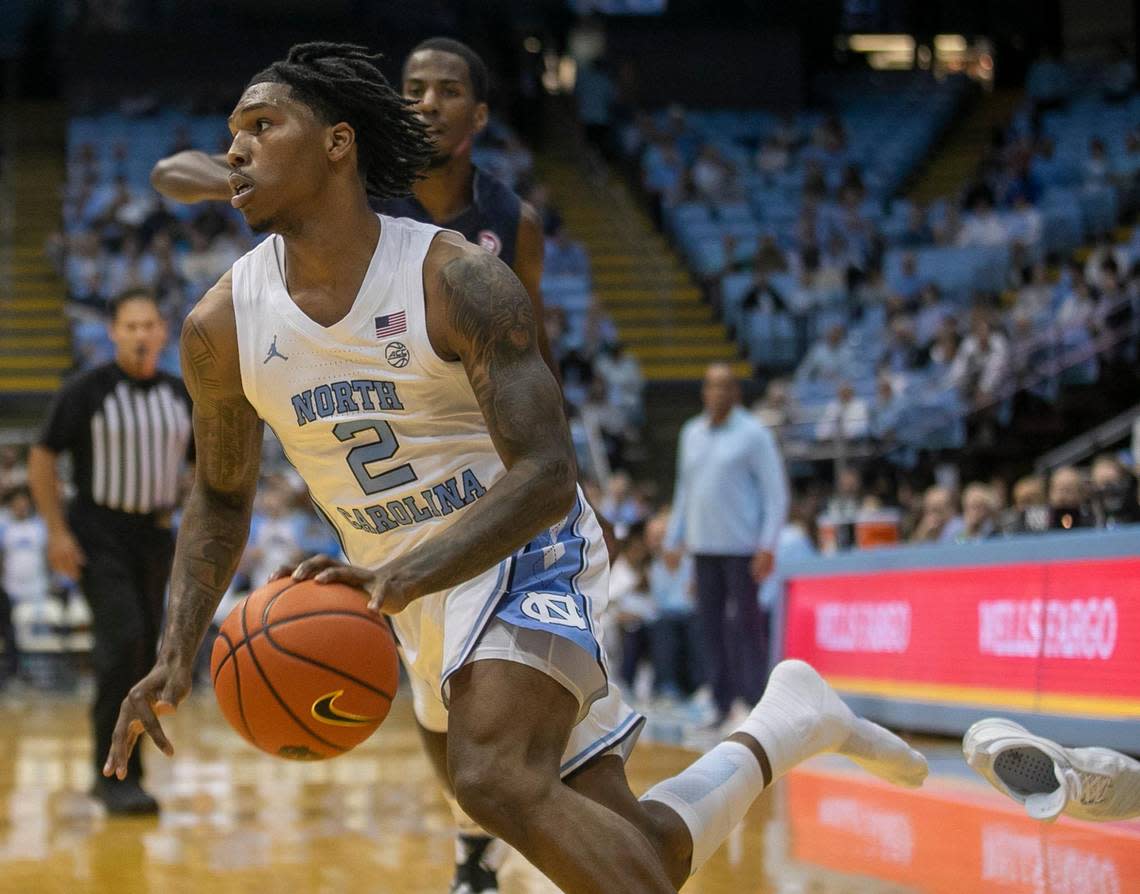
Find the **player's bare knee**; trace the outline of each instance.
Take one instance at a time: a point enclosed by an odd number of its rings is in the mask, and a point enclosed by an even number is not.
[[[513,748],[503,748],[499,742],[455,747],[449,754],[449,768],[456,799],[462,808],[473,820],[505,837],[511,837],[511,830],[525,824],[528,814],[546,802],[552,785],[560,784],[556,773],[548,773],[528,763],[524,754]]]

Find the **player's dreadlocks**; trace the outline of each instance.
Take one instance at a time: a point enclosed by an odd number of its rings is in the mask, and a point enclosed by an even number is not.
[[[344,121],[354,128],[360,169],[369,196],[377,200],[386,200],[407,194],[433,156],[434,148],[424,124],[412,110],[412,103],[393,90],[379,67],[382,55],[370,54],[364,46],[324,42],[309,42],[292,46],[284,61],[277,61],[252,78],[247,87],[259,83],[280,83],[289,87],[295,99],[309,106],[323,122],[329,125]]]

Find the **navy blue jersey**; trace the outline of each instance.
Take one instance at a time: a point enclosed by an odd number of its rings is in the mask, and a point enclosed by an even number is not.
[[[460,232],[471,243],[481,245],[513,268],[515,260],[517,236],[522,204],[520,199],[507,185],[475,166],[473,181],[473,203],[450,220],[434,220],[414,195],[374,204],[374,209],[389,216],[409,218]]]

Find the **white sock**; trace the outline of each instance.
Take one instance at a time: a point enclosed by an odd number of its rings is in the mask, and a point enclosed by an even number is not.
[[[780,662],[773,671],[762,699],[737,731],[749,735],[758,741],[769,758],[774,782],[798,764],[819,753],[831,751],[843,754],[874,774],[893,783],[910,787],[920,786],[928,771],[925,758],[888,730],[872,722],[856,716],[811,666],[797,659]]]
[[[664,804],[678,814],[690,831],[693,844],[690,874],[695,873],[712,855],[740,821],[763,789],[763,775],[757,758],[749,748],[736,742],[723,742],[701,757],[678,775],[663,781],[648,791],[641,800],[651,800]]]

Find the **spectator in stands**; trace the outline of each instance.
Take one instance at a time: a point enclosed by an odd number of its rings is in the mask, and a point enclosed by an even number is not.
[[[1091,470],[1092,499],[1094,512],[1099,527],[1112,528],[1121,525],[1140,522],[1140,503],[1138,499],[1136,478],[1113,454],[1102,454],[1094,460]]]
[[[620,632],[620,679],[630,692],[636,694],[635,684],[639,666],[651,657],[650,630],[656,618],[656,607],[650,592],[649,576],[652,557],[646,543],[645,522],[637,522],[629,528],[619,545],[617,555],[610,568],[610,604],[614,607],[616,624]]]
[[[958,335],[956,318],[949,314],[944,316],[934,340],[925,351],[924,366],[933,381],[940,382],[949,376],[960,351],[960,340]]]
[[[1024,313],[1033,320],[1042,319],[1052,314],[1052,303],[1055,286],[1049,281],[1048,267],[1044,261],[1040,261],[1032,266],[1029,281],[1018,288],[1016,304],[1016,311]]]
[[[910,539],[911,543],[950,543],[954,541],[962,529],[963,521],[957,514],[954,495],[947,487],[936,485],[927,489],[923,497],[922,514]]]
[[[957,237],[956,243],[960,246],[987,246],[1004,244],[1009,240],[1009,235],[1001,219],[995,210],[992,197],[987,190],[978,190],[970,206],[970,212]]]
[[[67,184],[74,185],[99,181],[100,175],[98,157],[94,144],[88,141],[82,143],[77,146],[74,154],[67,164]]]
[[[575,97],[577,102],[579,119],[583,126],[586,137],[604,156],[612,152],[610,130],[613,119],[613,107],[616,97],[616,89],[603,59],[594,59],[582,63],[578,68],[575,83]]]
[[[1029,313],[1017,308],[1010,317],[1011,336],[1010,340],[1009,381],[1018,388],[1032,387],[1040,377],[1040,372],[1049,360],[1051,351],[1050,339],[1039,334],[1034,318]]]
[[[543,323],[553,357],[561,371],[561,365],[566,352],[567,323],[565,311],[560,307],[548,305],[544,308]]]
[[[832,519],[852,523],[863,505],[864,495],[862,475],[856,467],[845,465],[837,472],[835,489],[826,506],[826,514]]]
[[[825,407],[815,431],[816,439],[820,441],[838,440],[843,441],[862,440],[870,435],[870,412],[865,400],[857,396],[855,390],[849,382],[842,382],[839,386],[835,397]]]
[[[916,301],[926,284],[926,280],[919,275],[917,259],[913,252],[906,252],[902,257],[898,272],[891,277],[889,284],[892,291],[909,302]]]
[[[647,151],[646,160],[643,166],[644,172],[643,185],[654,204],[655,216],[658,223],[662,221],[662,209],[675,205],[683,196],[686,178],[683,160],[672,141],[659,146],[651,146]]]
[[[301,552],[304,539],[305,519],[290,506],[290,493],[279,485],[264,488],[258,499],[258,506],[252,517],[250,534],[241,565],[249,580],[251,588],[259,587],[267,581],[274,572],[285,566],[295,567],[304,556]]]
[[[28,478],[26,463],[26,459],[20,447],[14,444],[2,444],[0,448],[0,502],[4,502],[11,491],[26,486]]]
[[[606,345],[618,342],[618,335],[616,327],[613,321],[597,303],[592,303],[587,310],[580,343],[575,346],[588,360],[592,361]]]
[[[1039,533],[1049,529],[1050,511],[1046,493],[1046,484],[1043,477],[1036,475],[1029,475],[1018,480],[1013,487],[1013,504],[1002,519],[1002,531],[1007,534]]]
[[[962,525],[956,537],[956,542],[965,543],[991,538],[996,533],[997,527],[996,523],[998,511],[997,501],[991,487],[978,481],[967,486],[963,492],[962,501]]]
[[[617,528],[627,528],[646,519],[650,509],[642,501],[630,475],[621,469],[611,475],[606,483],[603,496],[599,506],[602,515]]]
[[[1015,259],[1012,266],[1019,271],[1029,267],[1028,261],[1019,263],[1017,259],[1025,257],[1025,252],[1040,243],[1043,230],[1043,218],[1028,196],[1023,194],[1019,194],[1012,199],[1012,210],[1007,214],[1008,221],[1005,226],[1007,236],[1014,248]]]
[[[753,404],[752,411],[756,418],[778,438],[782,437],[782,430],[793,421],[793,400],[788,381],[783,379],[773,379],[768,385],[762,399]]]
[[[983,311],[976,311],[972,317],[971,333],[963,342],[956,354],[949,373],[950,380],[963,396],[982,404],[988,403],[996,397],[1009,371],[1009,352],[1008,343],[1004,336],[993,327],[988,314]]]
[[[782,459],[771,433],[739,405],[740,386],[728,364],[712,364],[706,372],[702,390],[703,414],[687,421],[681,432],[672,517],[665,544],[671,567],[676,568],[684,551],[694,556],[704,652],[720,721],[726,720],[738,701],[749,702],[764,689],[767,652],[755,587],[774,570],[774,551],[787,514],[788,494]]]
[[[950,314],[938,286],[934,283],[928,283],[922,286],[918,296],[919,306],[914,323],[916,343],[928,353],[937,336],[944,321]]]
[[[159,231],[152,241],[150,251],[156,265],[152,288],[158,297],[161,306],[168,312],[174,312],[181,319],[183,307],[186,301],[188,284],[181,272],[180,267],[173,251],[173,246],[170,234],[165,231]]]
[[[870,409],[870,434],[881,442],[890,442],[894,440],[906,405],[901,390],[896,384],[895,377],[885,372],[880,372],[876,378],[876,393]]]
[[[581,418],[588,431],[596,432],[604,445],[607,459],[611,468],[617,468],[623,466],[628,423],[623,411],[608,400],[606,384],[599,378],[592,378],[586,392],[586,398],[579,409]]]
[[[567,275],[588,277],[590,273],[589,258],[583,245],[579,242],[571,239],[565,227],[560,222],[554,232],[547,238],[543,269],[545,275]]]
[[[876,366],[897,374],[905,373],[918,369],[921,352],[916,342],[914,320],[904,315],[898,315],[889,322],[890,336],[876,362]]]
[[[644,420],[643,396],[644,380],[638,360],[621,341],[615,341],[600,352],[594,363],[595,374],[605,383],[608,400],[622,411],[627,423],[627,428],[634,429],[640,426]]]
[[[706,144],[695,161],[690,174],[694,190],[699,198],[715,205],[737,197],[738,192],[734,168],[714,144]]]
[[[800,382],[819,381],[840,381],[847,375],[852,365],[852,358],[845,341],[845,330],[841,324],[835,323],[827,330],[824,340],[814,344],[796,371],[796,380]]]
[[[1102,137],[1091,137],[1089,144],[1089,151],[1088,156],[1083,166],[1083,177],[1086,185],[1103,185],[1108,182],[1111,171],[1111,166],[1106,147]]]
[[[6,519],[0,526],[0,558],[3,567],[2,588],[15,603],[37,603],[47,599],[51,589],[51,575],[47,560],[48,531],[42,518],[36,514],[30,495],[26,487],[20,487],[7,493],[5,499]]]
[[[1103,287],[1102,276],[1107,270],[1116,273],[1129,270],[1131,266],[1131,254],[1127,245],[1116,244],[1109,233],[1097,234],[1092,250],[1088,254],[1083,269],[1075,259],[1068,264],[1069,277],[1083,272],[1084,279],[1093,287],[1099,289]]]
[[[963,227],[960,209],[956,203],[948,204],[942,217],[933,227],[934,232],[935,244],[941,246],[950,246],[958,244]]]
[[[762,142],[755,156],[755,164],[757,171],[770,177],[783,172],[788,168],[791,157],[788,149],[777,137],[772,136]]]
[[[1070,466],[1064,466],[1053,471],[1049,484],[1050,530],[1069,530],[1075,528],[1093,527],[1096,521],[1087,500],[1085,479],[1078,469]]]
[[[909,208],[905,227],[895,240],[897,247],[911,249],[929,245],[934,241],[934,233],[928,221],[927,210],[924,205],[915,203]]]
[[[1088,282],[1080,271],[1078,266],[1074,264],[1069,285],[1055,318],[1055,323],[1062,334],[1092,333],[1094,327],[1097,304]]]
[[[645,531],[646,543],[651,559],[648,573],[649,589],[654,605],[654,621],[649,629],[654,671],[655,694],[671,702],[692,694],[702,683],[699,646],[699,628],[694,607],[695,598],[693,562],[691,556],[685,556],[676,568],[671,569],[664,557],[664,540],[669,526],[669,513],[663,510],[648,521]]]
[[[68,293],[70,300],[81,300],[77,296],[90,294],[89,283],[100,281],[108,260],[100,245],[97,233],[91,230],[85,230],[74,234],[70,237],[63,268],[63,274],[68,287]]]
[[[761,233],[755,257],[752,262],[754,271],[758,274],[784,273],[791,269],[787,254],[780,248],[775,231],[768,227]]]
[[[106,288],[108,293],[114,295],[133,289],[150,289],[157,278],[158,264],[154,256],[146,251],[138,235],[132,232],[127,234],[119,252],[111,258],[107,266],[106,277]]]

